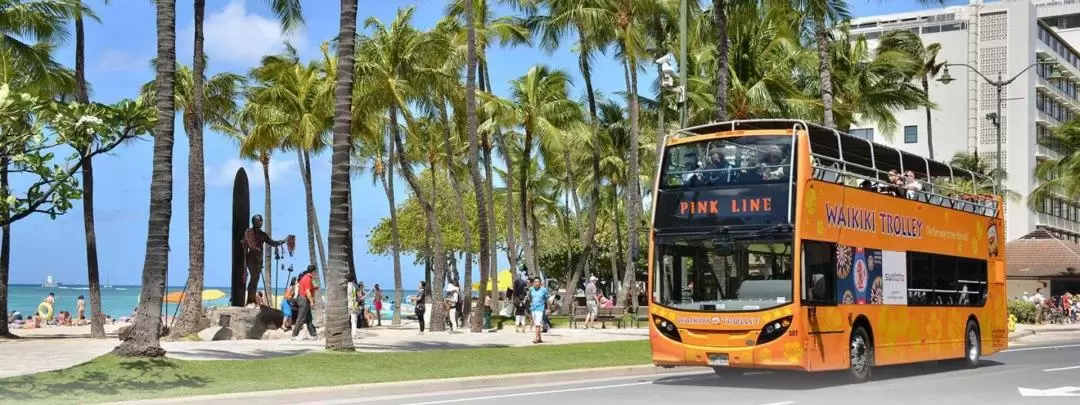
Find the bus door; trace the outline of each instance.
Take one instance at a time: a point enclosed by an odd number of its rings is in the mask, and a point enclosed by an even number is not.
[[[806,351],[806,365],[809,370],[824,370],[846,368],[848,360],[847,351],[847,337],[848,325],[837,304],[836,289],[836,263],[837,245],[833,243],[803,240],[801,271],[802,276],[801,315],[805,325],[804,344]]]

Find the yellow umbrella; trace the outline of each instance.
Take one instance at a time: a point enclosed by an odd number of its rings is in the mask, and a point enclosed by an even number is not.
[[[220,299],[226,296],[225,292],[220,290],[213,289],[209,290],[204,290],[202,293],[202,301],[211,301],[215,300]],[[164,301],[168,303],[179,303],[184,295],[184,291],[177,291],[167,294]]]
[[[497,287],[500,289],[505,289],[513,285],[514,274],[510,269],[501,271],[497,275]],[[492,283],[493,280],[489,279],[489,283],[487,288],[488,292],[494,290],[495,288]],[[472,287],[474,291],[478,291],[480,287],[480,283],[474,283]]]

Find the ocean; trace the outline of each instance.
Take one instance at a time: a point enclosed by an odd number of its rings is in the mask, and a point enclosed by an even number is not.
[[[89,287],[82,285],[65,285],[57,287],[42,287],[38,285],[21,285],[15,284],[8,287],[8,311],[17,311],[25,316],[37,311],[37,307],[49,293],[55,293],[55,311],[68,311],[77,317],[76,308],[77,298],[81,295],[85,297],[88,319],[90,315],[90,308]],[[114,318],[126,317],[131,315],[137,305],[141,290],[141,286],[121,286],[117,285],[110,288],[101,287],[102,310],[105,314]],[[227,306],[230,289],[222,287],[206,287],[206,289],[215,289],[225,291],[226,298],[204,302],[206,307]],[[177,312],[177,305],[169,303],[165,305],[165,315],[172,316]],[[383,319],[389,319],[392,315],[387,304],[384,308]],[[384,295],[392,300],[394,296],[393,290],[384,289]],[[405,297],[416,294],[415,290],[402,290]],[[184,287],[168,287],[167,292],[181,291]],[[373,308],[370,298],[367,305]],[[278,294],[283,294],[284,289],[279,289]]]

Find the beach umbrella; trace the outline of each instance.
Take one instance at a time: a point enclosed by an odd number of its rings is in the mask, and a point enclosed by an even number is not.
[[[514,273],[510,269],[501,271],[497,275],[498,287],[501,289],[505,289],[512,286],[514,277],[515,277]],[[472,287],[474,291],[478,291],[480,287],[480,282],[475,282]],[[489,278],[489,283],[487,289],[488,291],[492,291],[494,288],[492,282]]]
[[[202,291],[202,301],[211,301],[220,299],[225,297],[226,293],[221,290],[211,289]],[[184,295],[184,291],[176,291],[166,295],[164,301],[167,303],[179,303]]]

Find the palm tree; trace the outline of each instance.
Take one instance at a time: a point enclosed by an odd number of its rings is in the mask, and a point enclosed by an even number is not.
[[[320,227],[317,219],[312,190],[310,156],[327,148],[327,134],[331,127],[333,82],[328,79],[326,57],[321,61],[311,61],[306,64],[301,64],[295,48],[289,47],[284,54],[265,56],[259,66],[252,70],[251,75],[257,82],[250,90],[253,98],[266,107],[259,114],[258,121],[286,132],[287,136],[283,145],[284,149],[296,151],[299,170],[305,189],[309,255],[310,263],[325,267],[326,263],[317,259],[316,254],[325,259]],[[328,44],[323,43],[322,52],[328,54]],[[325,272],[322,272],[322,285],[326,285]],[[317,299],[316,306],[321,305]]]
[[[479,296],[482,301],[486,296],[485,291],[488,284],[489,274],[492,270],[491,247],[494,243],[488,213],[487,200],[484,194],[484,180],[479,171],[479,144],[477,131],[476,88],[476,69],[478,64],[476,41],[476,28],[474,12],[474,3],[470,0],[466,0],[464,10],[467,34],[467,49],[465,95],[466,109],[466,130],[468,138],[468,169],[473,188],[477,206],[478,229],[479,233],[480,285]],[[472,321],[470,328],[472,332],[481,332],[484,305],[480,304],[473,308]]]
[[[114,353],[123,356],[162,357],[165,353],[159,343],[161,324],[161,306],[168,267],[169,233],[172,214],[171,204],[172,196],[172,160],[174,133],[175,101],[173,85],[176,66],[175,27],[175,0],[157,0],[156,4],[158,49],[156,71],[156,97],[157,119],[154,131],[154,153],[145,262],[143,272],[141,297],[135,318],[133,334],[115,349]]]
[[[1080,137],[1080,119],[1074,119],[1054,129],[1049,136],[1039,140],[1040,145],[1060,151],[1060,158],[1048,158],[1038,163],[1033,174],[1034,179],[1039,183],[1032,191],[1027,199],[1027,204],[1040,212],[1046,211],[1042,208],[1043,201],[1050,198],[1067,199],[1073,199],[1080,194]],[[989,168],[989,164],[984,160],[976,160],[980,167]],[[999,176],[1005,173],[994,172]]]
[[[62,0],[43,0],[30,3],[17,0],[0,0],[0,81],[9,84],[10,88],[44,97],[68,96],[75,93],[75,82],[73,73],[54,60],[51,55],[56,43],[67,35],[66,22],[81,15],[92,18],[92,12],[85,8],[79,9],[70,2]],[[9,336],[7,300],[11,236],[10,225],[6,222],[0,229],[0,336]],[[8,170],[11,163],[6,154],[0,151],[0,194],[9,188]],[[0,211],[0,218],[6,218],[10,213]]]
[[[835,127],[833,104],[834,98],[832,72],[830,62],[830,47],[832,43],[831,31],[836,24],[850,19],[850,13],[847,7],[847,2],[842,0],[801,0],[797,6],[808,18],[811,25],[818,58],[818,75],[819,87],[823,111],[823,118],[822,123],[827,127]]]
[[[180,303],[181,311],[170,331],[172,337],[182,337],[198,332],[198,324],[202,316],[202,292],[204,284],[203,262],[204,258],[203,250],[205,246],[203,221],[205,201],[205,177],[202,154],[202,133],[203,121],[214,125],[225,124],[238,108],[237,97],[239,87],[244,81],[244,77],[230,73],[219,73],[207,80],[185,66],[177,64],[174,82],[174,104],[181,113],[183,128],[189,139],[189,161],[188,180],[189,184],[188,207],[191,218],[189,225],[189,269],[185,293]],[[155,80],[142,85],[140,97],[148,102],[156,97],[157,85]],[[205,58],[195,65],[195,70],[204,70]],[[201,32],[201,23],[197,20],[196,30]],[[201,40],[196,45],[201,48]]]
[[[337,64],[334,91],[333,148],[332,160],[330,208],[330,224],[328,229],[330,266],[327,270],[327,299],[330,304],[327,309],[327,330],[326,349],[338,351],[353,351],[353,344],[348,309],[346,278],[349,273],[349,255],[351,219],[350,214],[352,136],[352,106],[356,28],[358,0],[340,0],[340,22],[337,46]]]
[[[446,78],[442,71],[449,46],[445,36],[422,32],[409,25],[415,10],[411,7],[399,10],[393,22],[388,27],[376,18],[369,18],[364,25],[373,32],[359,42],[361,58],[357,62],[357,73],[368,78],[376,88],[375,92],[388,101],[386,106],[389,111],[390,129],[402,173],[424,211],[432,243],[432,255],[436,282],[441,283],[446,275],[446,262],[441,230],[436,217],[433,198],[427,197],[413,172],[398,124],[398,116],[404,119],[406,130],[414,140],[409,143],[419,142],[423,132],[411,112],[409,102],[423,99],[431,93],[432,87],[446,82]],[[442,306],[443,289],[441,285],[431,285],[434,303],[431,318],[431,330],[440,331],[445,328],[445,310]]]
[[[603,44],[613,36],[610,27],[604,20],[610,17],[609,10],[592,1],[586,0],[546,0],[550,15],[532,19],[533,28],[541,32],[542,46],[550,53],[557,49],[565,30],[573,29],[577,34],[578,65],[583,78],[588,106],[591,137],[588,141],[591,151],[591,163],[592,177],[596,179],[600,178],[600,164],[601,158],[599,142],[594,139],[598,130],[597,104],[595,91],[593,87],[590,61],[593,54],[603,50]],[[593,256],[595,245],[596,226],[599,208],[600,182],[592,182],[590,187],[589,210],[585,225],[580,227],[579,237],[584,251],[570,278],[569,288],[576,288],[577,278],[587,270],[589,258]],[[572,185],[574,180],[568,179]]]
[[[924,44],[920,36],[908,30],[894,30],[885,33],[880,39],[879,46],[879,53],[881,49],[901,51],[909,55],[915,60],[920,62],[915,71],[911,72],[913,77],[920,81],[924,95],[929,99],[929,82],[940,73],[946,62],[936,60],[942,46],[938,43]],[[931,106],[924,106],[926,118],[927,132],[928,158],[934,159],[934,147],[933,143]]]
[[[104,315],[101,310],[101,295],[94,212],[94,183],[92,159],[83,153],[82,178],[83,194],[82,198],[87,262],[88,284],[90,300],[91,324],[91,338],[105,339],[104,322]],[[85,38],[83,5],[81,0],[77,2],[79,9],[75,19],[76,36],[75,61],[76,100],[80,103],[86,104],[90,102],[85,75]],[[85,17],[97,20],[94,16],[87,14]]]

